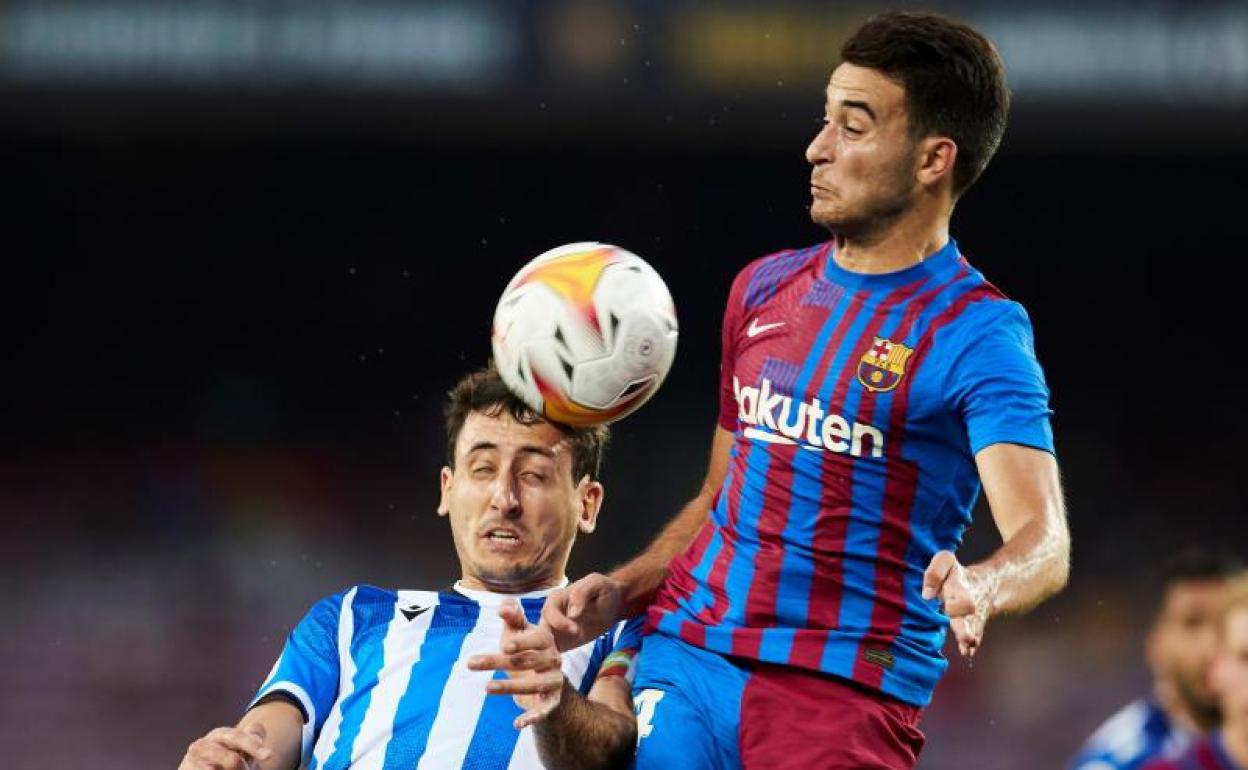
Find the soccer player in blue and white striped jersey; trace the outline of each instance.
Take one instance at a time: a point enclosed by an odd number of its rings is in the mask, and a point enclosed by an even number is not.
[[[1138,770],[1152,761],[1174,759],[1183,753],[1194,740],[1217,725],[1220,717],[1216,694],[1211,690],[1208,675],[1216,646],[1217,609],[1228,580],[1240,571],[1240,561],[1226,554],[1198,549],[1186,549],[1170,557],[1161,567],[1161,599],[1146,641],[1147,661],[1153,677],[1153,691],[1116,712],[1091,735],[1068,765],[1069,770]]]
[[[275,666],[237,726],[218,728],[191,744],[181,766],[183,770],[274,768],[539,768],[547,766],[611,767],[628,761],[637,737],[630,692],[635,651],[639,647],[640,619],[618,623],[595,641],[560,654],[549,629],[538,624],[547,593],[568,583],[564,571],[577,532],[593,532],[604,491],[596,480],[607,428],[571,429],[542,420],[509,392],[493,369],[466,377],[450,392],[447,406],[448,464],[442,469],[439,514],[448,517],[463,575],[451,588],[439,591],[385,590],[362,584],[317,602],[291,633]]]

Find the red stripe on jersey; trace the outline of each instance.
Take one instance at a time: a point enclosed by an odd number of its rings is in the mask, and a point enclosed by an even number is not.
[[[743,626],[752,629],[775,626],[775,613],[784,549],[780,535],[785,529],[791,503],[796,453],[802,450],[796,445],[768,445],[770,458],[757,519],[758,545],[753,562],[752,578],[746,597]],[[761,635],[756,633],[743,636],[736,634],[739,629],[734,628],[732,634],[732,654],[753,659],[758,657]],[[799,396],[795,392],[792,403],[797,404]]]
[[[708,625],[718,625],[728,607],[728,594],[726,586],[726,575],[735,555],[741,500],[743,496],[742,486],[750,457],[755,451],[767,451],[767,447],[750,445],[743,451],[738,451],[732,472],[731,487],[723,491],[727,498],[727,507],[725,513],[726,524],[721,531],[722,542],[706,581],[705,589],[711,593],[712,602],[696,615],[698,620]]]
[[[745,627],[762,628],[774,625],[779,594],[779,581],[785,553],[781,536],[787,526],[791,502],[793,468],[791,463],[796,455],[796,446],[791,456],[786,458],[787,479],[785,484],[778,487],[782,492],[783,499],[777,502],[781,505],[773,516],[759,518],[760,546],[754,562],[754,577],[747,598]],[[819,354],[814,373],[804,393],[792,393],[793,403],[798,404],[808,401],[811,394],[818,393],[819,388],[810,386],[818,382],[817,373],[826,370],[848,331],[861,311],[869,294],[859,291],[852,296],[848,307],[837,322],[827,344]],[[762,636],[755,634],[738,641],[738,634],[733,630],[733,654],[752,658],[757,656]],[[775,471],[769,466],[769,477]]]
[[[842,560],[852,501],[852,495],[836,495],[846,503],[836,508],[826,508],[821,500],[811,545],[814,563],[807,614],[807,628],[830,629],[837,627],[841,598]],[[848,353],[836,380],[837,385],[826,406],[827,414],[844,413],[844,403],[849,384],[849,374],[859,363],[853,351],[862,349],[876,334],[893,308],[910,297],[925,282],[924,278],[894,289],[880,303],[856,344]],[[820,670],[827,634],[817,636],[796,636],[789,656],[792,664]],[[826,490],[832,485],[849,485],[852,464],[846,455],[825,452],[820,484],[822,499],[827,499]],[[839,351],[844,343],[851,322],[840,328],[829,343],[829,351]],[[821,392],[830,375],[831,363],[830,359],[824,377],[814,392]]]
[[[887,648],[894,643],[899,633],[906,606],[904,593],[905,557],[911,538],[910,520],[920,471],[915,464],[902,458],[904,428],[908,413],[908,402],[914,378],[910,377],[893,399],[889,424],[888,462],[896,464],[886,478],[878,545],[870,629],[859,644]],[[932,348],[935,333],[962,314],[969,304],[975,301],[1001,295],[992,287],[982,284],[968,290],[932,320],[916,344],[911,371],[917,371]],[[855,660],[852,678],[873,688],[879,688],[885,669],[867,662],[861,654]],[[904,338],[917,318],[917,313],[906,320],[907,329],[898,335]],[[967,271],[960,271],[955,281],[965,277]]]
[[[688,620],[681,621],[679,634],[680,638],[687,643],[699,648],[706,648],[706,627],[700,623]]]
[[[967,271],[961,269],[957,274],[913,299],[905,308],[896,329],[889,333],[891,338],[906,340],[919,316],[950,286],[967,275]],[[909,486],[912,496],[914,484],[917,480],[917,467],[903,460],[897,452],[889,451],[885,461],[885,502],[891,485],[895,485],[897,476],[906,479],[902,486]],[[882,562],[893,562],[904,565],[905,550],[895,551],[889,550],[883,532],[888,523],[886,516],[882,516],[874,559],[877,576]],[[856,421],[868,424],[874,423],[879,394],[868,390],[862,394],[855,416]],[[885,418],[889,423],[887,449],[891,450],[900,444],[900,435],[896,430],[896,416],[905,413],[905,406],[895,397],[890,401],[889,414]],[[876,319],[878,323],[864,334],[855,350],[861,350],[879,331],[887,313],[882,312]],[[859,459],[850,457],[847,481],[849,486],[848,499],[854,500],[853,485],[854,471]],[[832,399],[834,404],[842,404],[847,393],[850,379],[846,372],[840,383],[840,397]],[[869,623],[862,642],[874,643],[875,623]],[[862,660],[861,656],[855,656],[852,678],[861,681],[858,670]],[[873,618],[880,598],[873,595],[872,612]],[[914,379],[911,375],[906,381],[906,393]],[[916,361],[910,368],[911,372],[918,370]],[[879,667],[873,667],[872,673],[878,673]],[[838,575],[838,581],[843,579],[843,575]],[[878,687],[878,682],[871,685]]]
[[[692,542],[684,552],[670,563],[668,577],[664,582],[652,606],[666,612],[677,610],[679,601],[690,597],[697,583],[692,579],[691,570],[702,560],[717,527],[709,516],[707,520]]]

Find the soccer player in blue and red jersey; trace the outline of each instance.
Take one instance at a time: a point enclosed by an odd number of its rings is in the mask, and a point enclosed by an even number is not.
[[[1218,647],[1210,672],[1210,683],[1217,694],[1222,713],[1222,722],[1219,729],[1197,740],[1178,758],[1146,765],[1146,770],[1248,770],[1248,574],[1243,574],[1228,584],[1222,600],[1217,623]]]
[[[953,205],[986,166],[1004,131],[1009,101],[1000,57],[983,35],[961,24],[932,14],[890,13],[872,18],[849,38],[827,86],[825,124],[810,144],[812,219],[834,235],[827,243],[773,254],[748,264],[733,283],[723,323],[719,418],[704,488],[641,555],[609,576],[591,575],[552,595],[542,615],[564,646],[585,642],[617,618],[650,607],[634,693],[639,735],[637,767],[913,768],[923,741],[918,719],[947,663],[940,652],[949,627],[963,656],[975,653],[991,615],[1028,609],[1061,588],[1067,580],[1069,540],[1050,425],[1047,387],[1034,353],[1029,317],[970,265],[948,233]],[[1004,544],[983,562],[965,566],[954,556],[982,483]]]

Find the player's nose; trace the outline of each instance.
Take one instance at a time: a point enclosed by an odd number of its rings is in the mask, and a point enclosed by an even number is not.
[[[834,148],[832,133],[830,124],[824,124],[806,148],[805,156],[808,163],[816,166],[831,161]]]
[[[507,516],[516,516],[519,512],[519,497],[515,477],[509,473],[500,473],[494,481],[491,491],[490,504],[492,508]]]

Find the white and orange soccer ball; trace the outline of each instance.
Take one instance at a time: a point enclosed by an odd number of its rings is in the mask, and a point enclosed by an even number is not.
[[[492,341],[495,363],[505,383],[533,409],[551,420],[575,427],[616,421],[637,409],[655,393],[669,371],[675,354],[679,326],[670,292],[659,274],[640,257],[619,247],[595,242],[580,242],[561,246],[539,255],[518,272],[503,291],[494,316]]]

